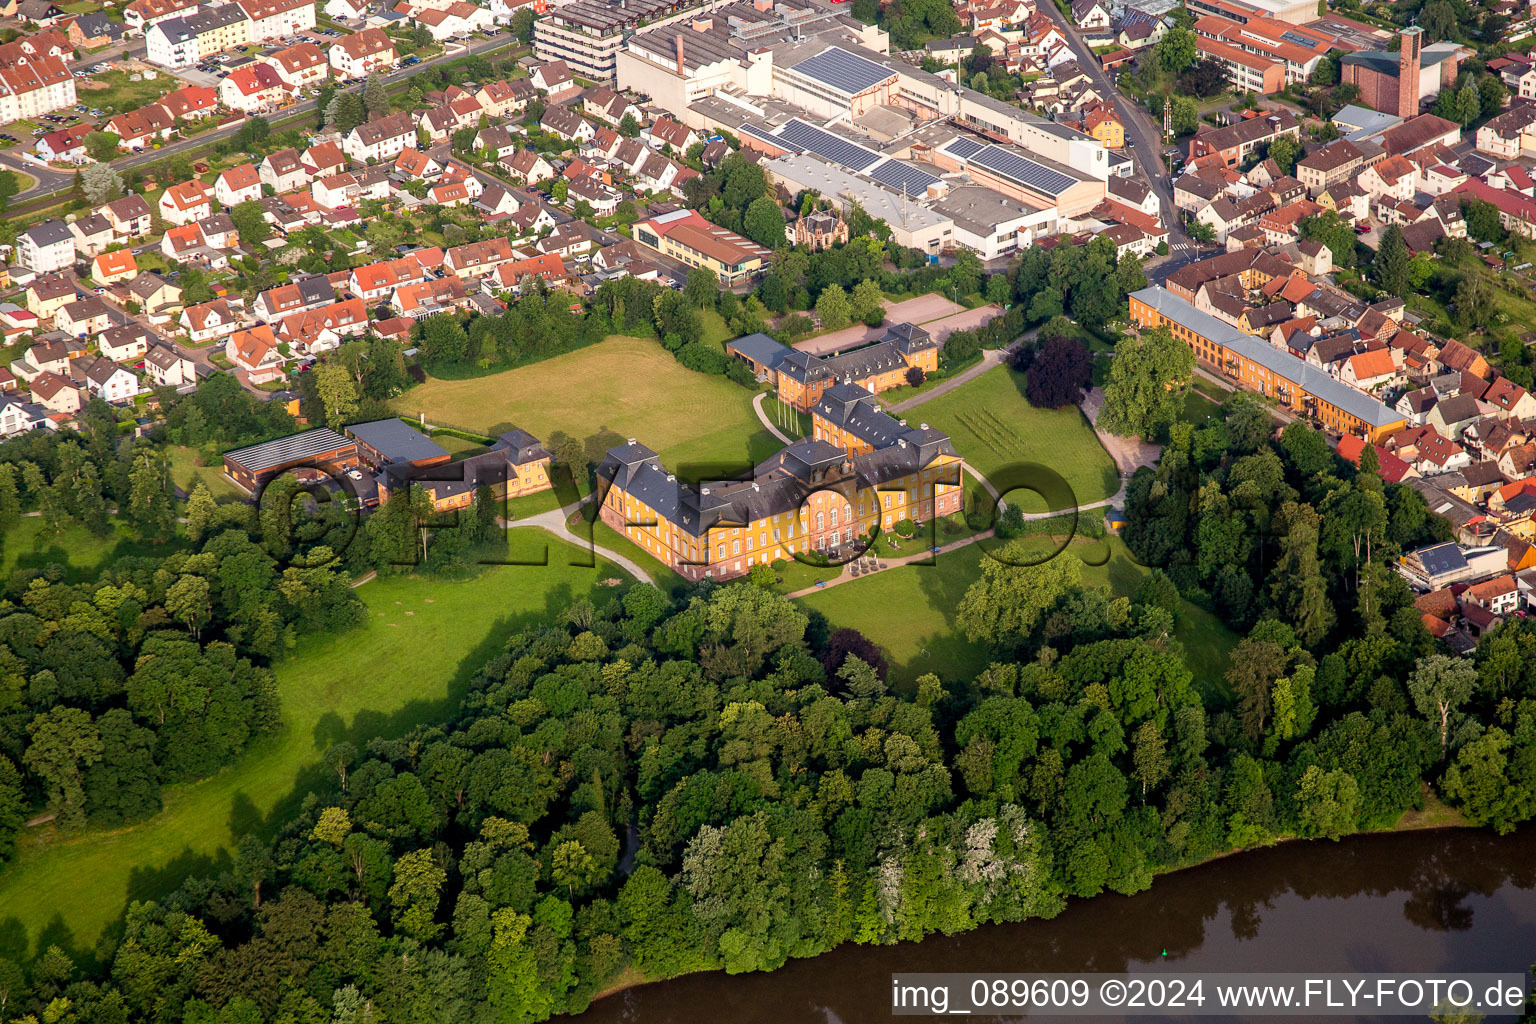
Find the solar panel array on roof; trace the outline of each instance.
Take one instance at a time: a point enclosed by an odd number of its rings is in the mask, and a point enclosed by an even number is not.
[[[867,173],[873,179],[912,196],[924,195],[929,187],[942,181],[939,177],[906,162],[894,159],[889,159],[870,169]]]
[[[776,135],[751,123],[743,123],[740,128],[741,133],[767,142],[780,148],[791,149],[799,148],[791,146],[786,140],[782,140]]]
[[[872,61],[837,47],[832,47],[792,66],[791,70],[851,96],[869,89],[894,76],[893,72]]]
[[[987,146],[972,157],[970,161],[1021,184],[1052,196],[1058,195],[1077,183],[1073,178],[1020,155],[996,146]]]
[[[1315,45],[1315,41],[1307,37],[1291,31],[1286,31],[1281,34],[1280,38],[1284,40],[1305,48],[1311,48]]]
[[[957,138],[945,147],[944,151],[962,160],[968,160],[987,146],[972,139],[963,138]]]
[[[285,466],[337,452],[345,453],[349,449],[355,450],[354,443],[336,431],[321,427],[227,452],[224,458],[255,474],[279,466]]]
[[[780,129],[779,137],[804,151],[809,151],[854,171],[862,172],[881,159],[882,155],[855,144],[841,137],[797,119],[792,119]]]

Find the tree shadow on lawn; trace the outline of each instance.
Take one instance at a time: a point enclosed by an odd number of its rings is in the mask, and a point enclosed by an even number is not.
[[[324,714],[313,730],[316,759],[300,769],[293,789],[264,814],[245,791],[235,793],[227,823],[234,836],[253,834],[268,842],[273,839],[284,824],[299,814],[310,794],[327,794],[337,787],[336,773],[318,759],[334,743],[349,742],[365,757],[368,742],[375,738],[399,738],[418,726],[440,724],[451,720],[477,673],[502,650],[508,639],[517,632],[553,620],[576,599],[568,582],[547,591],[543,610],[496,619],[482,640],[463,654],[449,684],[447,696],[439,700],[413,700],[390,714],[360,711],[348,725],[335,713]],[[96,952],[115,949],[125,933],[121,916],[105,929],[94,950],[83,948],[57,915],[29,953],[25,927],[16,917],[0,919],[0,955],[24,964],[56,944],[82,967],[98,967]],[[191,878],[214,878],[233,869],[234,859],[226,848],[211,856],[186,849],[168,862],[156,867],[135,867],[129,875],[127,903],[161,899]],[[144,827],[154,827],[152,818]]]
[[[95,577],[121,559],[128,557],[152,556],[163,557],[184,546],[180,541],[156,544],[125,537],[121,538],[97,559],[86,565],[74,565],[69,560],[69,552],[54,539],[44,547],[42,534],[38,536],[33,544],[17,552],[11,572],[27,570],[45,571],[51,566],[57,566],[65,582],[76,582]]]
[[[926,673],[937,673],[947,690],[953,691],[958,686],[970,686],[975,676],[985,669],[992,656],[986,645],[970,642],[952,619],[971,584],[980,578],[980,546],[973,545],[956,551],[936,554],[932,562],[907,565],[890,571],[917,573],[917,586],[932,611],[932,628],[919,638],[917,652],[904,662],[893,663],[895,688],[899,690],[915,689],[915,679]]]

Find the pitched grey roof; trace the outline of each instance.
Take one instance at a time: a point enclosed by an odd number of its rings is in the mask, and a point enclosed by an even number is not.
[[[1373,426],[1383,426],[1402,420],[1403,416],[1376,400],[1288,353],[1282,351],[1200,310],[1160,286],[1151,286],[1134,293],[1135,298],[1182,326],[1258,364],[1288,380],[1306,392]]]
[[[73,242],[73,236],[68,224],[59,219],[51,219],[35,225],[23,233],[23,237],[29,238],[35,245],[40,247],[58,244],[64,242]]]

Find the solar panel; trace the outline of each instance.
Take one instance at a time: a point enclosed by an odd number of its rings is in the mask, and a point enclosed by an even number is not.
[[[873,179],[912,196],[924,195],[928,187],[941,181],[939,177],[903,161],[891,159],[879,164],[866,172]]]
[[[1286,31],[1281,34],[1281,39],[1309,49],[1314,45],[1314,41],[1306,37],[1290,31]]]
[[[779,137],[796,147],[816,154],[855,171],[862,172],[882,158],[881,154],[873,152],[832,133],[794,118],[780,129]]]
[[[985,144],[966,138],[957,138],[944,148],[946,152],[962,160],[968,160],[978,152],[986,148]]]
[[[1076,183],[1075,179],[1027,158],[995,146],[988,146],[973,157],[971,162],[998,173],[1014,181],[1049,195],[1058,195]]]
[[[740,128],[740,132],[766,142],[779,148],[788,149],[799,149],[791,145],[785,140],[751,123],[743,123]]]
[[[863,92],[893,77],[894,73],[874,62],[837,47],[832,47],[793,66],[792,70],[850,96]]]

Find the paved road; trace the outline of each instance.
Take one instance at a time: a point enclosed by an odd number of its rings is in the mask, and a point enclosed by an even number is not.
[[[503,523],[508,528],[535,527],[545,529],[563,540],[574,543],[579,547],[588,547],[596,554],[609,560],[627,571],[642,583],[654,583],[645,569],[629,558],[612,550],[596,544],[570,530],[566,524],[569,517],[584,503],[584,499],[556,510],[552,510],[517,520]]]
[[[763,408],[763,404],[767,396],[768,392],[759,392],[754,398],[752,403],[755,412],[762,425],[777,439],[786,445],[794,443],[794,439],[782,432],[774,423]]]
[[[237,122],[226,127],[209,131],[190,138],[168,143],[160,148],[118,158],[111,163],[118,169],[157,162],[172,156],[206,148],[219,139],[237,132],[241,124]],[[505,34],[473,41],[464,52],[457,52],[451,57],[446,54],[431,58],[415,66],[390,73],[384,77],[386,84],[393,85],[447,61],[484,54],[516,45],[516,39]],[[72,185],[73,172],[56,175],[62,182],[45,186],[41,183],[13,198],[13,203]],[[286,119],[315,110],[316,98],[308,98],[268,116],[271,120]],[[36,177],[41,169],[34,168],[8,153],[0,153],[0,164],[16,167]]]
[[[1092,80],[1099,92],[1107,98],[1119,97],[1115,105],[1124,124],[1128,149],[1138,167],[1140,179],[1153,188],[1163,206],[1164,220],[1170,229],[1169,245],[1191,240],[1179,224],[1170,180],[1162,161],[1161,129],[1133,98],[1121,95],[1097,57],[1078,34],[1074,24],[1051,2],[1043,2],[1038,7],[1056,22],[1076,56],[1079,65]]]
[[[896,414],[937,398],[973,380],[985,372],[1006,361],[1009,355],[1024,342],[1035,337],[1039,328],[1035,328],[1020,336],[1004,349],[998,350],[984,350],[979,363],[944,381],[929,391],[886,408],[889,413]]]

